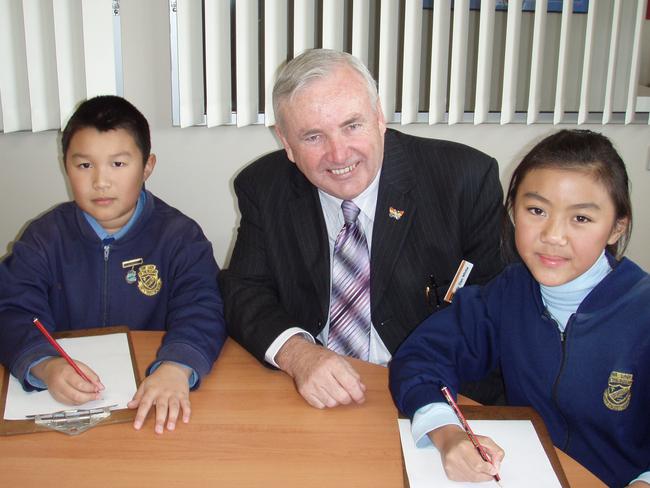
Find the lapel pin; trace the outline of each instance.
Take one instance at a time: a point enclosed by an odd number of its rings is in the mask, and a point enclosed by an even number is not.
[[[136,275],[135,267],[143,264],[143,258],[136,258],[122,262],[122,268],[126,269],[127,268],[132,268],[126,273],[125,279],[128,284],[132,284],[136,282],[137,278],[137,273]]]
[[[404,210],[398,210],[392,207],[389,207],[389,217],[394,219],[396,220],[400,220],[404,213]]]

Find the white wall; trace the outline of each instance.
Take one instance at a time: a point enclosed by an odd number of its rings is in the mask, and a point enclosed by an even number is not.
[[[158,157],[158,164],[148,184],[149,189],[199,222],[213,244],[218,262],[226,265],[234,242],[238,215],[231,182],[240,169],[260,155],[280,147],[271,130],[258,126],[239,129],[232,127],[182,129],[171,127],[169,42],[167,8],[167,0],[121,0],[122,14],[125,96],[141,110],[149,120],[152,128],[153,148]],[[51,132],[0,134],[0,210],[0,256],[6,252],[27,221],[56,204],[69,198],[59,156],[59,133]],[[650,127],[646,125],[583,126],[603,133],[612,139],[626,162],[631,179],[635,226],[632,240],[627,255],[650,271],[650,197],[650,171],[645,170],[650,158]],[[536,141],[557,128],[549,125],[477,125],[446,126],[409,125],[403,131],[418,135],[454,140],[474,146],[497,158],[500,164],[502,179],[505,183],[519,160]]]

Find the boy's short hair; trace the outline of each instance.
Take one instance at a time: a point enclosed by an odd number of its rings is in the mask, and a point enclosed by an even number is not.
[[[133,105],[122,97],[110,95],[103,95],[89,99],[80,104],[67,123],[62,135],[62,155],[65,164],[68,149],[73,136],[79,131],[85,128],[93,128],[100,132],[121,129],[126,130],[133,138],[143,157],[144,165],[150,156],[151,146],[149,124],[141,112]]]

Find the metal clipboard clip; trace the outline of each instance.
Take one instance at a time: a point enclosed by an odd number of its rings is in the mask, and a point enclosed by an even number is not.
[[[74,409],[45,414],[26,416],[34,419],[35,424],[42,426],[70,435],[77,435],[85,431],[111,416],[111,409],[117,407],[117,404],[104,407],[91,409]]]

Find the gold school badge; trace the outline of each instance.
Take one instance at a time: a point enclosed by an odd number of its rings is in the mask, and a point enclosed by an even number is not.
[[[162,286],[162,281],[159,277],[156,265],[150,264],[146,264],[139,267],[138,272],[138,288],[143,295],[151,296],[156,295],[160,290]]]
[[[631,398],[631,388],[633,381],[633,375],[629,373],[623,373],[615,371],[612,371],[609,377],[608,385],[603,394],[603,402],[610,410],[617,411],[625,410],[629,405]]]

